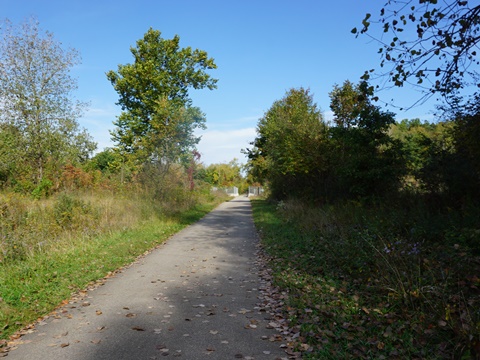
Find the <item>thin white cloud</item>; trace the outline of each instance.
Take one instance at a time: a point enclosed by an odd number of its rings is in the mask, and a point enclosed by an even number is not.
[[[118,114],[119,112],[118,108],[110,105],[103,106],[105,107],[99,106],[89,108],[79,120],[80,127],[85,127],[94,140],[97,144],[97,151],[103,151],[105,148],[114,146],[111,140],[110,130],[114,128],[113,122]]]
[[[197,147],[202,156],[201,161],[207,165],[214,163],[222,163],[231,161],[235,158],[239,160],[240,163],[246,163],[245,155],[241,154],[241,149],[249,148],[249,143],[253,141],[256,136],[256,129],[253,127],[234,130],[209,130],[197,133],[203,137]]]
[[[259,117],[255,116],[249,116],[227,122],[247,126],[239,129],[224,129],[222,125],[218,125],[215,129],[195,132],[197,136],[201,136],[201,140],[197,147],[202,156],[201,161],[207,165],[214,163],[221,163],[228,162],[236,158],[241,164],[246,162],[245,155],[241,153],[241,150],[251,146],[248,144],[256,138],[256,130],[252,123],[256,123]],[[98,144],[97,151],[102,151],[107,147],[113,147],[110,132],[114,127],[113,123],[120,110],[116,107],[108,105],[105,106],[96,106],[88,109],[79,121],[81,127],[85,127],[90,134]]]
[[[107,107],[103,108],[95,107],[97,108],[91,108],[87,109],[86,114],[87,116],[96,117],[109,117],[113,119],[117,116],[119,112],[118,108],[111,107]]]

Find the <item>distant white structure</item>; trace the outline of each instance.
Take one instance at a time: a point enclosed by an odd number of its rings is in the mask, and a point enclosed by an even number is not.
[[[228,195],[233,196],[239,196],[238,188],[234,186],[232,187],[224,188],[212,187],[212,191],[225,191]]]
[[[239,188],[234,186],[232,187],[226,188],[225,190],[228,195],[233,196],[239,196],[238,189]]]
[[[248,192],[248,196],[258,196],[262,194],[263,194],[264,190],[263,187],[259,186],[249,186]]]

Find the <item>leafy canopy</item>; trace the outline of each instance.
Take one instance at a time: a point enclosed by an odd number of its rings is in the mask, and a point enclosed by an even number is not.
[[[0,33],[0,113],[0,141],[6,151],[2,153],[0,161],[11,164],[10,169],[12,177],[21,173],[36,183],[40,182],[44,176],[57,177],[56,171],[64,164],[85,161],[96,147],[85,130],[80,130],[77,122],[86,104],[74,100],[73,93],[77,87],[77,81],[69,75],[71,68],[80,63],[80,56],[76,50],[63,48],[61,43],[55,40],[52,33],[42,31],[37,20],[31,19],[16,27],[7,19]],[[7,154],[16,154],[13,164]]]
[[[130,49],[135,61],[131,64],[119,65],[117,71],[110,70],[106,75],[119,95],[118,103],[123,111],[114,124],[118,127],[112,133],[113,140],[127,153],[135,153],[144,158],[148,156],[158,156],[155,152],[160,143],[177,137],[183,132],[189,135],[191,140],[185,140],[190,144],[195,143],[195,139],[191,139],[192,129],[203,126],[204,116],[197,110],[189,110],[191,103],[188,93],[190,88],[198,89],[207,88],[212,90],[216,88],[217,80],[212,78],[206,71],[217,68],[213,58],[209,58],[205,51],[187,47],[181,49],[179,45],[180,39],[177,35],[172,39],[162,39],[160,31],[150,28],[145,34],[143,38],[137,41],[136,46]],[[177,146],[181,146],[182,141],[176,141]]]
[[[302,181],[309,182],[322,168],[322,162],[318,160],[322,153],[320,147],[322,143],[320,139],[324,137],[326,128],[322,114],[315,103],[309,90],[301,88],[297,89],[290,89],[281,100],[275,101],[271,107],[259,121],[257,128],[257,137],[252,144],[254,148],[243,150],[249,159],[247,167],[250,174],[258,181],[268,181],[273,194],[278,197],[283,197],[295,190],[302,191],[308,187]]]

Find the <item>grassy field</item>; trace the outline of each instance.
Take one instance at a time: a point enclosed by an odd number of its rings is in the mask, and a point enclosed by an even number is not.
[[[1,234],[3,238],[0,261],[0,347],[15,332],[52,311],[75,293],[95,284],[100,279],[110,275],[116,270],[131,263],[139,256],[162,243],[173,234],[202,217],[226,198],[222,197],[206,197],[192,207],[174,210],[157,207],[149,201],[141,198],[112,198],[111,196],[65,195],[45,200],[33,202],[29,199],[4,194],[0,201],[2,212]]]
[[[270,264],[273,269],[275,284],[288,293],[283,314],[298,334],[292,346],[303,353],[303,359],[474,359],[480,357],[480,279],[480,256],[470,245],[478,242],[478,230],[474,227],[475,222],[465,214],[461,223],[454,213],[437,220],[436,235],[427,228],[434,225],[432,219],[416,220],[415,226],[409,221],[416,216],[411,209],[408,215],[400,209],[365,208],[359,204],[349,204],[333,207],[309,207],[294,201],[275,203],[264,200],[253,200],[254,218],[266,252],[271,258]],[[456,236],[451,235],[453,223],[457,224]],[[470,216],[478,218],[478,212],[473,212]],[[442,235],[443,239],[428,238]]]

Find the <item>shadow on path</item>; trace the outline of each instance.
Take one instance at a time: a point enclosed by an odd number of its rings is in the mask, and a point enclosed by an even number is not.
[[[267,340],[276,334],[275,330],[269,329],[269,317],[256,306],[263,284],[258,275],[259,268],[255,254],[257,241],[248,198],[240,197],[220,206],[201,220],[172,237],[163,245],[81,299],[72,301],[66,306],[58,311],[58,315],[38,324],[33,332],[21,338],[17,349],[10,352],[8,359],[79,359],[83,360],[112,359],[160,359],[168,356],[186,359],[274,359],[287,358],[277,342]]]

